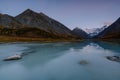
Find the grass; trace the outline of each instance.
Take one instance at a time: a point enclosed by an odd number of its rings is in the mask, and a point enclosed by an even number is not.
[[[4,36],[0,36],[0,42],[70,42],[81,41],[83,40],[70,39],[59,39],[45,38],[39,38],[25,37],[18,37]]]

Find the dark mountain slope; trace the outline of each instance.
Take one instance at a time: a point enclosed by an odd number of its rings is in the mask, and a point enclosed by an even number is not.
[[[30,25],[25,25],[18,21],[13,17],[6,14],[0,14],[0,36],[9,36],[24,37],[32,37],[47,38],[63,38],[58,36],[57,36],[51,33],[49,33],[45,31],[38,28],[29,26]]]
[[[22,13],[15,17],[10,16],[6,14],[0,14],[0,36],[6,36],[23,37],[44,38],[53,38],[62,39],[60,38],[65,39],[72,39],[70,40],[74,39],[79,38],[79,39],[88,38],[88,37],[87,33],[86,33],[80,29],[75,29],[72,31],[68,28],[59,22],[49,17],[43,13],[37,13],[29,9],[26,10]]]
[[[59,36],[63,37],[66,37],[73,36],[71,30],[69,29],[65,26],[57,21],[53,19],[52,19],[44,14],[42,13],[37,13],[29,9],[28,9],[19,15],[14,18],[23,24],[26,25],[30,27],[38,28],[47,32],[55,35],[61,37]]]
[[[104,30],[94,38],[108,39],[120,39],[120,17],[119,19],[114,22],[114,23]]]
[[[74,28],[72,31],[73,34],[78,36],[78,38],[82,38],[86,39],[90,37],[89,36],[86,32],[79,28]]]
[[[17,28],[21,27],[22,24],[18,21],[14,19],[15,18],[6,14],[0,14],[0,24],[1,28],[3,26],[6,28]]]

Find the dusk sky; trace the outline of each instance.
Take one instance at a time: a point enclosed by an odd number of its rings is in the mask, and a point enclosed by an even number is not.
[[[68,27],[68,28],[73,29],[75,27],[79,27],[83,29],[88,28],[92,28],[101,27],[105,25],[106,24],[110,24],[116,20],[116,19],[120,17],[120,0],[0,0],[0,13],[7,14],[14,16],[18,15],[19,14],[28,8],[33,10],[39,13],[39,12],[43,12],[44,13],[50,17],[60,22]]]

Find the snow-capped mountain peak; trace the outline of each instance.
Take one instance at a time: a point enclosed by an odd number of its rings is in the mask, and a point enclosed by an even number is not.
[[[106,25],[100,28],[94,28],[90,29],[86,28],[85,31],[92,37],[97,35],[109,26]]]

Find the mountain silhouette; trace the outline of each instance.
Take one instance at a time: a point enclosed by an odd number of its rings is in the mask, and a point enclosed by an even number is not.
[[[37,28],[45,31],[49,33],[51,33],[57,36],[62,37],[67,37],[71,36],[72,38],[73,35],[70,29],[69,29],[65,26],[59,22],[49,17],[43,13],[37,13],[29,9],[27,9],[27,10],[15,17],[15,19],[24,25],[26,25],[33,28]]]
[[[77,27],[72,30],[73,34],[78,36],[78,38],[85,39],[89,38],[89,36],[86,32],[81,29]]]
[[[47,38],[67,38],[65,39],[70,38],[68,39],[74,38],[76,37],[69,28],[68,28],[59,22],[49,17],[43,13],[38,13],[33,11],[29,9],[26,10],[20,14],[15,17],[9,16],[11,15],[4,14],[0,14],[0,35],[2,36],[6,35],[4,36],[10,36],[25,37],[32,37]]]
[[[90,38],[91,40],[90,34],[87,34],[86,32],[79,28],[74,28],[76,29],[71,30],[61,23],[51,18],[45,14],[41,12],[39,13],[36,12],[30,9],[28,9],[26,10],[20,14],[14,17],[11,16],[7,14],[0,14],[0,36],[6,36],[23,37],[30,37],[35,38],[33,37],[42,38],[52,38],[61,39],[59,38],[66,39],[88,39]],[[96,35],[91,38],[98,39],[120,39],[120,17],[119,19],[114,22],[114,23],[107,27],[102,27],[104,28],[97,29],[97,33],[91,34],[94,35],[94,34]]]
[[[95,38],[106,39],[120,39],[120,18],[118,18],[114,23],[109,26],[96,36]]]

